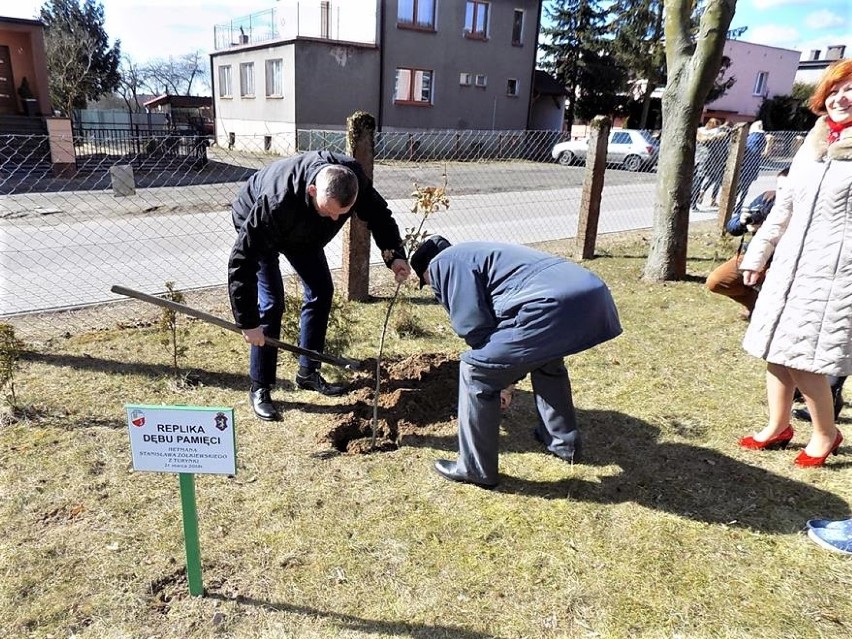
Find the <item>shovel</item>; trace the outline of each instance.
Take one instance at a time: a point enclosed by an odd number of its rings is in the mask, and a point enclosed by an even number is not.
[[[242,334],[241,330],[237,325],[210,314],[173,301],[153,296],[117,285],[113,285],[110,290],[114,293],[134,298],[184,314],[188,315],[233,332]],[[306,356],[313,360],[329,364],[357,372],[363,365],[362,361],[341,357],[337,357],[286,343],[271,337],[265,337],[265,344],[283,350],[300,355]]]

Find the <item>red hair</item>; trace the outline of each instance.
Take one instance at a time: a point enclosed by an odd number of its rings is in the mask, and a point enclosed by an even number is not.
[[[840,82],[848,79],[852,79],[852,59],[844,59],[833,63],[826,69],[808,103],[809,108],[817,115],[822,115],[826,113],[825,104],[829,94],[835,86]]]

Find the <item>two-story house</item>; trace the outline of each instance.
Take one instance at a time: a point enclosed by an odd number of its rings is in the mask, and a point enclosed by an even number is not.
[[[839,60],[844,59],[845,55],[846,45],[832,45],[827,47],[824,57],[821,50],[817,49],[810,50],[806,58],[800,61],[798,67],[795,78],[795,82],[806,84],[817,84],[820,80],[827,67]]]
[[[703,117],[705,121],[711,117],[732,122],[749,122],[755,120],[764,98],[790,94],[801,54],[799,51],[729,39],[725,43],[723,55],[732,60],[725,77],[735,77],[736,82],[722,97],[706,105]]]
[[[283,0],[268,10],[215,27],[215,52],[210,55],[217,137],[220,144],[257,149],[261,140],[265,150],[275,150],[280,135],[294,140],[297,129],[341,130],[354,110],[372,112],[381,131],[470,130],[521,130],[542,119],[533,117],[535,62],[542,0]]]
[[[52,111],[49,98],[48,81],[43,24],[39,21],[13,18],[0,16],[0,115],[50,115]]]

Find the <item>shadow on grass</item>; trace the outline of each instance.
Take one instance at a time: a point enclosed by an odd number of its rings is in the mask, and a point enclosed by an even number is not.
[[[307,617],[327,619],[341,626],[346,630],[373,634],[380,633],[390,636],[409,637],[427,639],[500,639],[500,637],[491,633],[486,634],[475,631],[449,626],[416,624],[401,621],[397,622],[366,619],[352,615],[325,611],[305,606],[273,602],[241,596],[234,599],[215,592],[205,594],[206,598],[257,607],[265,610],[300,615]]]
[[[808,484],[807,470],[793,470],[803,475],[800,480],[783,477],[760,467],[761,460],[781,454],[791,465],[794,455],[787,451],[755,451],[753,464],[742,462],[713,449],[682,443],[658,442],[659,429],[635,417],[612,411],[578,411],[578,417],[584,437],[584,463],[598,466],[613,465],[622,468],[620,473],[593,481],[567,479],[556,482],[538,482],[510,477],[501,490],[548,498],[566,498],[603,503],[631,502],[696,520],[785,534],[801,529],[807,519],[817,516],[839,517],[848,514],[848,504],[834,494]],[[541,447],[530,435],[527,441],[536,448]],[[847,465],[833,463],[826,470],[836,469]]]
[[[413,292],[404,302],[417,306],[437,306],[438,302],[434,296],[421,296]],[[386,303],[393,298],[393,292],[389,292],[386,294],[372,295],[365,301],[360,303],[367,304],[373,304]],[[400,303],[398,299],[396,303]]]
[[[62,368],[69,368],[80,371],[91,371],[121,375],[143,375],[153,380],[172,378],[172,367],[166,364],[147,364],[81,355],[60,354],[25,351],[21,356],[22,360]],[[308,391],[299,391],[293,381],[279,378],[274,389],[272,398],[279,410],[295,410],[320,415],[335,415],[352,410],[355,399],[348,403],[318,404],[288,393],[295,392],[308,397],[317,395]],[[195,368],[183,370],[192,374],[198,385],[240,391],[247,391],[251,383],[248,372],[244,375],[219,371],[207,371]],[[373,386],[370,377],[352,380],[352,390]],[[82,421],[74,424],[81,427],[97,425],[93,420]],[[125,426],[124,422],[107,425],[111,427],[118,425]],[[249,358],[246,354],[246,366]]]
[[[809,483],[809,473],[833,472],[850,467],[852,463],[833,458],[823,471],[792,469],[800,478],[785,477],[760,467],[761,460],[781,455],[791,466],[795,454],[790,451],[754,451],[752,463],[745,463],[713,449],[684,443],[658,442],[659,428],[619,411],[579,411],[578,418],[583,436],[583,465],[620,467],[620,472],[591,481],[569,477],[556,481],[538,481],[501,474],[501,483],[496,491],[549,499],[563,499],[610,504],[629,502],[694,520],[783,534],[801,530],[806,520],[815,517],[839,518],[848,516],[849,507],[846,501]],[[532,424],[523,432],[517,432],[517,424],[505,424],[506,434],[501,436],[501,452],[547,451],[533,437]],[[409,438],[405,445],[425,446],[456,451],[455,437],[430,436]],[[570,468],[566,463],[566,475],[571,475]]]
[[[22,360],[63,368],[71,368],[76,370],[102,372],[123,375],[143,375],[152,379],[167,378],[172,377],[173,371],[171,365],[161,364],[149,364],[130,361],[122,361],[84,355],[61,354],[27,351],[22,354]],[[196,369],[181,368],[185,372],[193,372],[203,385],[234,389],[247,389],[249,385],[248,376],[222,372],[213,372]]]
[[[129,361],[122,361],[82,355],[45,353],[26,350],[22,355],[21,360],[62,368],[69,368],[82,371],[90,371],[120,375],[142,375],[152,379],[162,379],[171,378],[173,373],[171,366],[164,364],[148,364]],[[336,404],[322,405],[299,399],[282,398],[281,393],[296,391],[295,385],[291,380],[279,379],[272,398],[281,410],[297,409],[307,413],[322,414],[336,414],[351,409],[351,404]],[[195,368],[191,369],[184,368],[182,372],[191,372],[198,385],[240,391],[248,391],[250,384],[248,372],[244,375],[218,371],[207,371]]]
[[[848,516],[848,503],[831,493],[808,483],[815,473],[833,472],[852,465],[833,457],[825,469],[813,470],[792,469],[792,451],[755,451],[748,454],[749,464],[713,449],[680,442],[659,442],[659,428],[629,415],[613,411],[582,411],[577,412],[584,443],[583,465],[617,467],[621,472],[592,481],[572,478],[547,482],[503,476],[499,490],[533,497],[576,500],[611,504],[629,502],[700,521],[740,526],[768,532],[787,533],[800,529],[808,518],[819,516],[833,518]],[[443,360],[424,370],[411,390],[411,379],[388,381],[384,393],[401,392],[395,408],[409,425],[399,446],[428,447],[457,452],[455,420],[457,361]],[[145,374],[161,378],[171,373],[169,366],[145,365],[73,355],[58,355],[29,352],[26,359],[52,365],[125,374]],[[532,422],[519,430],[519,418],[509,415],[504,424],[507,434],[500,438],[503,451],[545,451],[532,435]],[[278,403],[281,408],[292,408],[308,413],[343,415],[357,406],[371,413],[363,402],[321,405],[306,401]],[[204,373],[199,376],[204,384],[246,390],[247,376],[224,373]],[[759,467],[762,460],[779,459],[790,465],[794,478],[782,476]],[[98,425],[118,428],[118,421]],[[359,385],[367,389],[370,380],[364,378]],[[426,399],[425,388],[433,391]]]

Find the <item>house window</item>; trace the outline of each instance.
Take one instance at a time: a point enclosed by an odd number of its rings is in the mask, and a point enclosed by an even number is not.
[[[761,71],[756,75],[755,83],[753,91],[753,95],[758,96],[765,96],[767,91],[768,76],[768,72]]]
[[[487,75],[483,74],[477,74],[475,77],[475,85],[478,87],[487,87]]]
[[[518,96],[519,92],[519,84],[517,79],[510,78],[507,82],[507,96]]]
[[[241,63],[239,67],[240,73],[240,93],[241,97],[252,97],[255,95],[254,78],[254,63]]]
[[[472,73],[460,73],[460,78],[459,83],[463,86],[470,86],[472,83]]]
[[[220,66],[218,69],[218,93],[219,97],[232,97],[233,94],[232,89],[232,71],[231,66]]]
[[[416,69],[398,68],[396,71],[396,79],[394,95],[395,102],[423,104],[431,104],[432,94],[432,71]]]
[[[330,1],[326,0],[320,1],[320,37],[326,39],[330,38],[331,26],[331,12]]]
[[[489,12],[489,3],[480,1],[468,1],[466,4],[465,25],[464,32],[466,38],[487,40],[487,35]]]
[[[512,31],[512,46],[522,46],[523,44],[522,35],[523,37],[524,14],[524,10],[515,9],[514,11]]]
[[[399,0],[398,5],[398,26],[410,27],[430,30],[434,30],[435,20],[435,0]]]
[[[265,61],[265,71],[266,93],[267,97],[283,97],[283,63],[282,59],[271,59]]]

